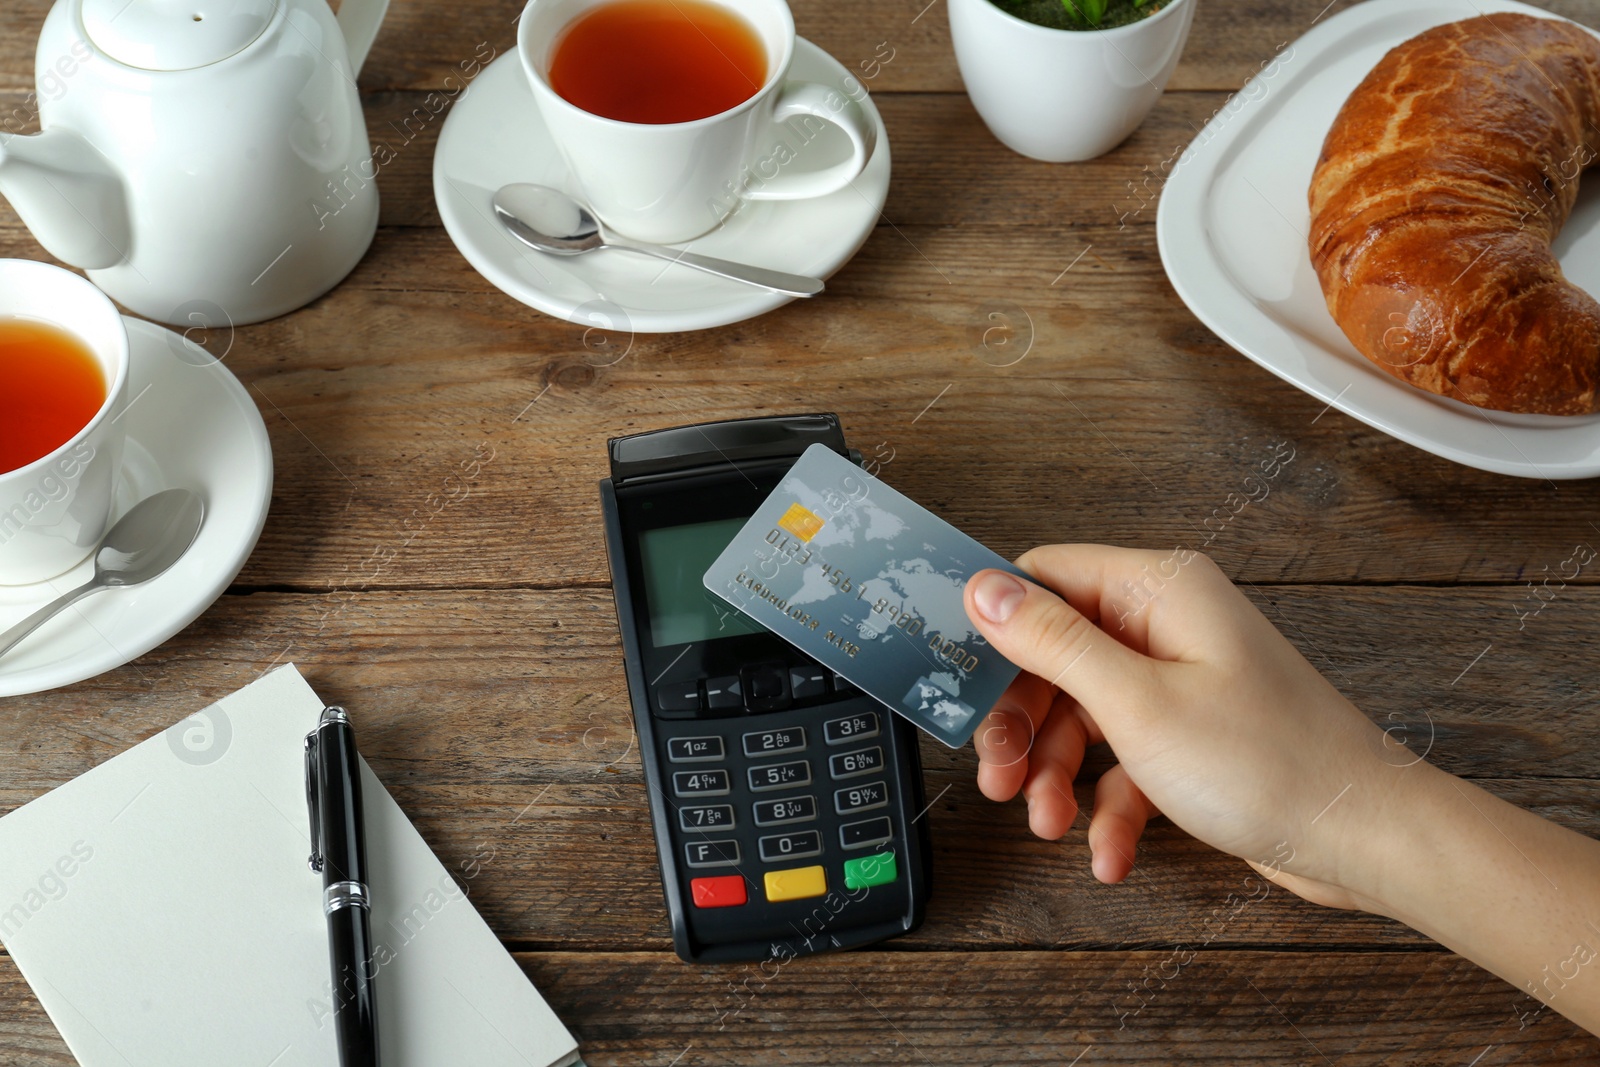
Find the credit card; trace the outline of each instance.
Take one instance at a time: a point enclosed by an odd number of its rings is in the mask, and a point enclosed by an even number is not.
[[[963,746],[1019,670],[990,646],[970,623],[962,603],[966,579],[983,568],[998,568],[1030,581],[1018,568],[824,445],[812,444],[703,576],[705,588],[951,747]]]

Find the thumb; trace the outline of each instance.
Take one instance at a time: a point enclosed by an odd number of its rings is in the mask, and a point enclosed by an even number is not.
[[[1128,707],[1130,694],[1144,690],[1153,677],[1155,662],[1116,640],[1049,589],[992,568],[976,573],[967,583],[963,597],[967,613],[987,641],[1010,662],[1064,690],[1092,713],[1111,707]]]

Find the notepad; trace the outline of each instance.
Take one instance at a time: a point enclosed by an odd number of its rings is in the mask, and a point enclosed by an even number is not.
[[[0,938],[83,1067],[256,1065],[260,1067],[330,1067],[337,1064],[328,943],[320,877],[311,871],[302,742],[324,705],[290,664],[0,819]],[[448,872],[368,767],[362,764],[380,1033],[384,1066],[565,1067],[580,1061],[574,1040],[472,906],[464,883]],[[360,738],[360,708],[350,709]]]

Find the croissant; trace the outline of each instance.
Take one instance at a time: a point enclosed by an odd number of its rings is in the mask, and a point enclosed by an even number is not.
[[[1391,49],[1354,91],[1339,112],[1324,142],[1310,185],[1309,250],[1331,315],[1356,348],[1386,372],[1421,388],[1488,409],[1562,415],[1594,412],[1600,383],[1600,303],[1566,279],[1550,247],[1575,203],[1579,173],[1600,155],[1600,40],[1573,23],[1516,14],[1493,14],[1435,27]]]

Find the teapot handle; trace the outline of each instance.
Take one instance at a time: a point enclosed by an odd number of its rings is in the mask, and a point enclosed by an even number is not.
[[[343,0],[337,13],[337,20],[345,41],[353,77],[358,77],[388,9],[389,0]]]

